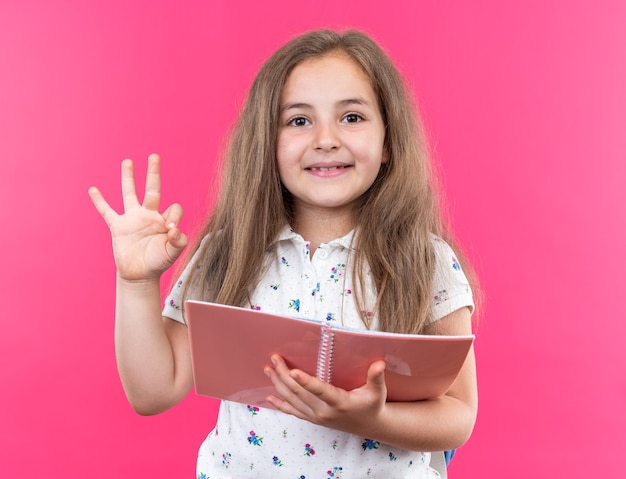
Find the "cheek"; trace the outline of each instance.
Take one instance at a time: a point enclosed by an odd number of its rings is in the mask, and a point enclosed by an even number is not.
[[[285,134],[282,130],[280,128],[276,138],[277,150],[283,147],[285,143]]]
[[[283,167],[284,168],[298,163],[301,155],[301,147],[296,139],[293,138],[286,135],[280,135],[277,141],[276,155],[279,168]]]
[[[288,156],[287,151],[287,145],[283,138],[280,135],[277,140],[276,151],[276,160],[279,171],[281,170],[282,166],[285,162],[285,158]]]
[[[289,183],[290,171],[292,171],[294,162],[292,161],[293,155],[289,155],[289,150],[287,146],[279,142],[277,146],[276,157],[276,164],[280,180],[284,184]]]
[[[387,154],[383,144],[376,141],[365,141],[361,146],[359,150],[359,154],[362,158],[366,158],[368,163],[373,164],[383,164],[387,162]]]
[[[282,178],[284,172],[289,166],[289,162],[288,160],[289,156],[288,151],[284,148],[279,145],[276,152],[276,163],[278,171]]]
[[[360,135],[349,140],[350,146],[354,153],[359,155],[361,157],[376,161],[380,160],[384,162],[386,155],[384,145],[384,135],[380,134],[378,130],[370,130]]]
[[[277,155],[283,155],[289,148],[292,143],[290,136],[285,132],[281,131],[277,137],[276,145]]]
[[[381,165],[382,164],[386,164],[388,161],[388,154],[387,149],[384,142],[384,136],[377,145],[376,154],[378,158],[380,158]]]

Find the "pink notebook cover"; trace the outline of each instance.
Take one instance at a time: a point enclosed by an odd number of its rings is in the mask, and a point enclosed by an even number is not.
[[[473,342],[474,336],[444,336],[408,335],[351,329],[325,322],[276,315],[253,310],[197,301],[186,301],[185,306],[190,340],[195,387],[197,394],[258,406],[272,407],[264,401],[267,395],[274,393],[274,388],[263,371],[273,353],[281,354],[291,368],[297,368],[347,390],[362,386],[365,382],[367,369],[374,360],[383,359],[388,364],[385,374],[389,401],[412,401],[438,397],[447,391],[458,374]]]

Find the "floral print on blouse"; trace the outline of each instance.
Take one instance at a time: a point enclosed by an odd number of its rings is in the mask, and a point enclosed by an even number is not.
[[[197,464],[197,479],[272,477],[276,479],[419,478],[436,478],[441,476],[430,465],[430,453],[403,450],[366,438],[319,426],[259,405],[222,401],[216,425],[200,447]],[[378,324],[378,317],[370,311],[359,310],[353,300],[352,267],[353,258],[351,244],[354,232],[319,247],[311,258],[310,243],[287,227],[266,254],[266,272],[250,299],[249,308],[273,313],[340,323],[348,327],[364,328],[362,317],[370,321],[375,330]],[[431,321],[435,321],[464,306],[473,307],[472,293],[467,280],[451,248],[442,239],[432,236],[438,263],[433,285]],[[163,315],[183,323],[180,292],[187,273],[185,271],[166,300]],[[375,298],[374,288],[366,271],[365,297]]]

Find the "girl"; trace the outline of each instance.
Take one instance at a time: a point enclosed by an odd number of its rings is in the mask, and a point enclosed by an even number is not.
[[[111,229],[117,276],[115,343],[119,372],[130,403],[141,414],[157,414],[177,404],[193,386],[187,331],[181,309],[184,299],[192,298],[341,323],[347,326],[410,333],[457,335],[471,333],[472,296],[468,282],[445,237],[424,144],[404,84],[395,67],[374,41],[360,32],[315,31],[298,37],[279,49],[258,72],[233,134],[226,156],[223,186],[215,210],[209,218],[191,258],[161,312],[159,279],[186,247],[187,238],[178,228],[183,209],[176,204],[159,213],[160,181],[158,156],[149,156],[145,197],[141,205],[136,196],[131,160],[122,162],[123,215],[116,215],[96,188],[89,189],[92,200]],[[346,392],[297,370],[289,370],[281,356],[271,357],[265,372],[276,390],[267,399],[277,410],[222,401],[216,426],[199,449],[197,477],[348,478],[440,477],[430,463],[430,452],[455,448],[466,442],[474,426],[477,407],[475,363],[471,352],[457,380],[443,397],[411,403],[386,403],[385,362],[373,362],[361,387]]]

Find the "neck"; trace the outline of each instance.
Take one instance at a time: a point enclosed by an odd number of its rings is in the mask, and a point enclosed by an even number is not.
[[[327,243],[335,239],[343,236],[350,232],[355,226],[354,215],[351,211],[338,211],[329,213],[328,210],[321,212],[308,210],[296,212],[294,224],[291,227],[306,240],[310,242],[312,256],[321,243]]]

